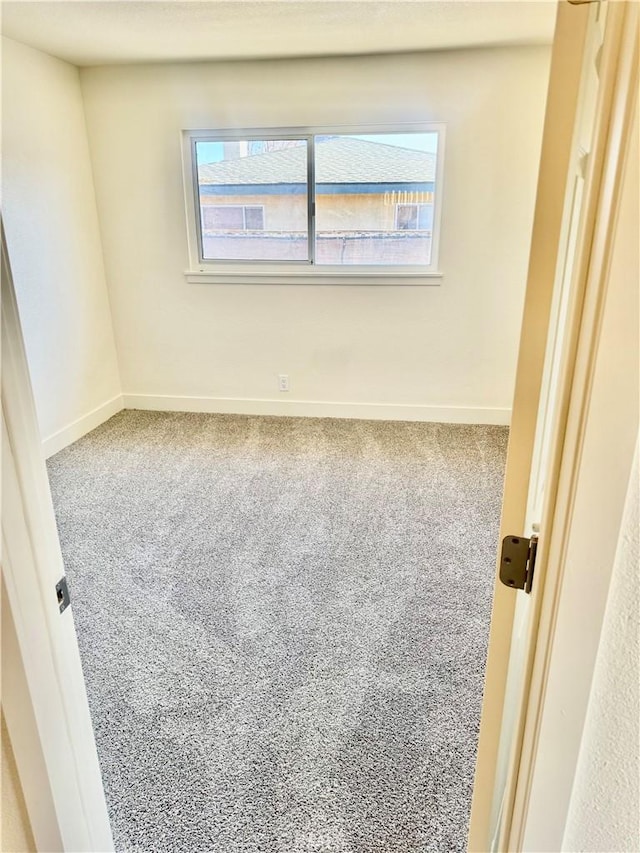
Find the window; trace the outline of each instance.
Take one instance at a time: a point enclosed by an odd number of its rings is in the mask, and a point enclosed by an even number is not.
[[[214,271],[227,262],[264,263],[323,269],[327,271],[400,268],[417,272],[436,271],[444,132],[440,125],[404,130],[337,132],[292,132],[258,131],[237,136],[228,131],[184,133],[196,220],[191,239],[198,249],[192,263],[202,271]]]
[[[203,204],[201,208],[201,219],[203,236],[212,237],[218,232],[257,230],[264,231],[264,206],[233,205],[235,204],[216,205]]]
[[[400,204],[396,205],[396,228],[399,230],[422,230],[431,232],[433,225],[433,203],[421,203],[419,204]]]

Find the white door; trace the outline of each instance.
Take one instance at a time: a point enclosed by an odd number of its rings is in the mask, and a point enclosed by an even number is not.
[[[525,819],[521,809],[513,818],[518,784],[524,772],[522,741],[545,580],[554,583],[557,566],[546,565],[563,453],[571,452],[564,445],[570,400],[580,392],[573,384],[577,342],[589,331],[581,326],[597,207],[603,204],[601,185],[605,157],[621,156],[611,149],[609,121],[614,103],[612,92],[619,83],[619,52],[624,28],[630,26],[622,3],[615,11],[605,1],[581,5],[560,2],[553,53],[519,363],[503,503],[502,536],[539,537],[536,567],[531,595],[497,586],[492,621],[469,845],[473,851],[517,849],[512,821]]]
[[[65,575],[36,417],[5,240],[2,232],[2,552],[2,705],[38,851],[113,851],[112,839],[71,609],[61,607],[56,586]]]

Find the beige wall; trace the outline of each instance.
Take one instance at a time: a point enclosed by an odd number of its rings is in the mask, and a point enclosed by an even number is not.
[[[53,436],[120,394],[120,382],[102,256],[102,251],[78,70],[73,66],[8,39],[2,39],[2,182],[3,218],[42,437]]]
[[[400,195],[394,196],[369,193],[365,194],[351,194],[345,193],[338,196],[321,194],[316,197],[317,230],[348,230],[352,229],[393,231],[396,227],[396,209]],[[220,205],[262,205],[264,209],[264,230],[306,231],[307,223],[307,195],[269,195],[225,196],[220,195],[210,196],[202,194],[200,198],[201,204]],[[408,203],[413,203],[413,197],[407,193]]]
[[[640,725],[640,652],[639,633],[640,603],[638,582],[640,513],[639,500],[640,469],[636,450],[611,585],[588,712],[563,844],[563,851],[625,851],[631,853],[640,850],[640,791],[639,787]]]
[[[15,761],[4,718],[2,714],[0,735],[1,743],[1,762],[2,766],[1,791],[0,849],[5,853],[24,853],[36,850],[34,842]]]
[[[395,230],[396,226],[395,221],[396,204],[391,201],[391,197],[387,198],[383,195],[371,194],[341,194],[340,196],[326,195],[318,195],[316,199],[317,208],[316,213],[318,230],[347,230],[354,229],[371,230]]]
[[[418,407],[456,407],[466,419],[507,418],[512,396],[548,74],[549,48],[528,47],[454,51],[412,55],[301,60],[88,68],[81,73],[107,274],[124,391],[131,395],[163,395],[159,404],[186,407],[221,398],[248,401],[245,408],[278,397],[276,374],[289,373],[291,390],[286,399],[331,403],[348,416],[370,402],[411,414]],[[188,284],[183,276],[188,260],[180,133],[185,129],[281,126],[380,124],[419,121],[446,122],[440,287],[257,284],[229,285]]]
[[[264,224],[265,230],[281,231],[306,231],[307,225],[307,202],[306,195],[285,195],[209,196],[202,194],[201,199],[201,204],[222,205],[264,205]]]

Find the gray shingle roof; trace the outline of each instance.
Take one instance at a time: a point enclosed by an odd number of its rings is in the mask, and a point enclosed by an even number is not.
[[[377,183],[416,183],[431,182],[435,180],[436,157],[433,153],[419,151],[347,137],[339,137],[315,143],[316,182],[324,184]],[[198,172],[199,184],[247,185],[304,183],[306,179],[306,146],[298,146],[200,166]]]

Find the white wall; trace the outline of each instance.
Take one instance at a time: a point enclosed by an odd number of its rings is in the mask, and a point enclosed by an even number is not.
[[[33,49],[4,38],[2,42],[2,172],[3,218],[41,432],[47,451],[52,452],[82,434],[121,407],[120,382],[106,285],[78,69]]]
[[[506,421],[512,398],[550,54],[548,48],[505,48],[380,57],[91,68],[80,71],[125,403],[166,408],[283,412],[304,413]],[[440,261],[444,276],[439,287],[187,284],[183,274],[188,265],[180,138],[181,129],[380,123],[424,120],[448,123]],[[289,373],[292,391],[277,398],[277,373]]]
[[[640,645],[639,641],[640,603],[638,580],[638,567],[640,563],[640,471],[637,449],[625,508],[586,722],[562,850],[573,851],[640,851],[640,789],[639,785],[640,727]]]

